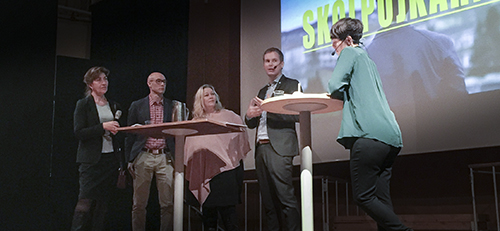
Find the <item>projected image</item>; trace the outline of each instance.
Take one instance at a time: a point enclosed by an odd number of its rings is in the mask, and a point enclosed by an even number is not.
[[[288,64],[293,61],[294,65],[286,65],[285,72],[299,76],[312,75],[321,68],[322,64],[326,64],[325,69],[332,69],[331,62],[335,63],[335,57],[330,57],[333,50],[330,45],[329,30],[333,22],[343,17],[350,17],[354,13],[358,19],[364,18],[364,22],[368,29],[365,33],[363,44],[368,48],[373,38],[378,36],[376,46],[382,45],[380,40],[395,40],[404,39],[408,46],[414,47],[413,41],[419,40],[406,32],[418,34],[429,42],[429,46],[422,44],[425,49],[438,48],[444,53],[431,58],[440,59],[462,69],[454,72],[463,80],[455,80],[443,77],[435,79],[439,85],[451,84],[450,87],[460,91],[464,90],[470,94],[500,89],[500,47],[495,43],[500,37],[500,5],[498,0],[476,2],[461,6],[458,1],[452,1],[445,6],[435,5],[432,10],[429,1],[409,1],[405,7],[406,14],[396,15],[400,13],[395,0],[393,6],[383,5],[390,8],[395,20],[384,20],[391,24],[381,27],[376,1],[347,0],[341,1],[315,0],[311,1],[291,0],[282,0],[282,13],[281,17],[282,45]],[[426,90],[432,96],[438,87],[430,81],[426,81]],[[379,48],[375,47],[367,49],[371,56]],[[309,81],[308,77],[302,77],[306,88]],[[335,9],[340,16],[332,17],[332,13]],[[427,76],[436,75],[440,76],[444,73],[433,73]],[[410,55],[401,50],[401,55]],[[410,4],[416,4],[412,9]],[[349,8],[354,6],[354,12]],[[441,67],[445,69],[454,67]],[[412,17],[412,11],[416,12]],[[436,66],[441,64],[432,63]],[[369,6],[371,1],[373,5]]]
[[[329,31],[333,23],[344,17],[354,17],[362,20],[365,27],[362,43],[367,52],[377,65],[381,78],[385,94],[402,130],[404,144],[403,153],[416,153],[472,147],[498,145],[500,141],[500,135],[490,127],[499,128],[499,122],[495,118],[500,116],[497,100],[500,95],[500,47],[496,43],[500,38],[500,0],[480,1],[469,1],[451,0],[445,1],[423,0],[313,0],[309,1],[293,0],[282,0],[281,25],[282,47],[285,57],[284,73],[299,80],[306,92],[317,93],[326,91],[338,54],[333,55]],[[482,138],[475,139],[467,138],[466,133],[474,132]],[[331,131],[320,132],[322,136],[331,135]],[[338,131],[335,123],[330,129]],[[332,120],[332,115],[325,116]],[[496,141],[489,137],[497,137]],[[328,123],[326,118],[322,121]]]

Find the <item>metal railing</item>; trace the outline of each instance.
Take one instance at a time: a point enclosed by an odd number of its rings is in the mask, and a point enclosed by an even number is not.
[[[355,207],[354,214],[359,216],[359,207],[350,203],[349,183],[345,180],[326,176],[315,176],[312,180],[320,180],[321,184],[321,202],[322,224],[322,230],[326,231],[330,230],[330,213],[332,209],[330,204],[331,198],[335,198],[334,203],[335,212],[334,212],[335,216],[346,215],[352,215],[351,207]],[[249,185],[258,184],[258,180],[244,180],[244,229],[241,230],[248,231],[249,229],[249,215],[250,203],[257,204],[249,201]],[[201,216],[201,211],[196,207],[188,205],[188,223],[187,227],[189,231],[192,230],[192,213],[197,216]],[[263,231],[263,214],[262,199],[259,191],[258,208],[258,214],[259,230]],[[334,195],[330,195],[331,185],[334,185]],[[294,182],[299,181],[299,178],[293,178]],[[223,231],[222,227],[218,227],[218,231]],[[315,195],[319,195],[316,192]]]
[[[321,202],[322,224],[322,231],[328,231],[330,226],[330,185],[334,183],[335,197],[335,216],[341,215],[340,202],[339,196],[344,196],[345,208],[343,211],[345,211],[345,216],[350,214],[349,210],[351,206],[356,206],[356,215],[359,215],[359,210],[357,206],[349,204],[349,184],[347,181],[327,176],[315,176],[312,180],[321,180]],[[248,186],[251,184],[256,184],[259,182],[256,180],[244,180],[244,189],[245,223],[244,231],[248,231],[249,212],[248,193]],[[263,215],[262,200],[259,191],[259,202],[258,206],[259,216],[259,230],[262,231],[263,229]],[[343,187],[341,186],[345,186],[345,194],[339,192]],[[293,181],[299,181],[299,178],[294,178]]]
[[[498,195],[496,176],[498,174],[495,168],[500,166],[500,162],[493,162],[495,163],[472,164],[468,166],[470,171],[470,178],[472,194],[474,224],[473,225],[474,231],[478,231],[478,222],[477,209],[474,180],[474,173],[491,174],[493,179],[494,197],[495,205],[496,223],[497,231],[500,231],[499,212]]]
[[[190,231],[193,229],[192,215],[191,214],[193,211],[195,216],[196,215],[200,217],[202,216],[202,212],[198,207],[190,205],[184,199],[184,204],[187,205],[188,209],[188,213],[187,230]],[[218,223],[217,226],[217,231],[224,231],[224,230]],[[200,223],[201,230],[205,230],[204,229],[202,222],[200,222]],[[196,229],[194,230],[198,230],[200,229]]]

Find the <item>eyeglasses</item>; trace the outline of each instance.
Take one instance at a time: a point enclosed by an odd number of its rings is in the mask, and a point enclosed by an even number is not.
[[[158,84],[162,84],[160,83],[166,84],[166,80],[164,79],[157,79],[154,81]]]

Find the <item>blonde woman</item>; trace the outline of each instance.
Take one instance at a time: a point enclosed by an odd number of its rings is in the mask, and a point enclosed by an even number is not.
[[[186,139],[184,164],[186,165],[186,178],[189,182],[189,188],[200,204],[202,208],[203,218],[203,224],[206,230],[217,230],[217,224],[218,214],[220,214],[225,228],[224,230],[231,231],[238,230],[238,218],[236,212],[235,205],[241,203],[240,195],[243,182],[243,159],[250,150],[247,133],[246,130],[242,132],[190,137]],[[193,120],[205,119],[238,124],[243,124],[241,117],[232,111],[223,108],[218,95],[212,85],[205,84],[200,87],[195,95],[195,99],[193,109]]]

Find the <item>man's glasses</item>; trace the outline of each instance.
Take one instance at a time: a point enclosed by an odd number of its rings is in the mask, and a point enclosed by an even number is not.
[[[154,81],[158,84],[162,84],[160,83],[166,84],[166,80],[164,79],[157,79]]]

